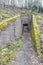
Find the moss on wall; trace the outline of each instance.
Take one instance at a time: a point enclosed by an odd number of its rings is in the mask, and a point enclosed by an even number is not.
[[[36,18],[34,14],[32,14],[32,18],[31,31],[31,35],[34,47],[39,57],[41,56],[40,45],[40,32],[38,28],[37,21],[36,23]]]

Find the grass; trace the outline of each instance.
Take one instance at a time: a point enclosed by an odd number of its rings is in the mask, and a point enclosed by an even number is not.
[[[4,65],[6,63],[10,62],[10,61],[13,57],[15,52],[13,50],[11,46],[10,48],[10,45],[5,46],[7,47],[1,48],[0,47],[0,52],[1,56],[0,61],[0,65]]]
[[[21,36],[17,38],[18,41],[15,45],[16,48],[19,48],[21,45],[22,36]]]
[[[7,65],[10,61],[12,59],[15,61],[14,55],[16,51],[15,52],[13,51],[15,48],[12,48],[12,47],[11,43],[9,43],[5,46],[7,47],[1,48],[0,47],[0,52],[1,56],[0,61],[0,65]],[[20,37],[18,42],[15,44],[16,49],[18,49],[21,45],[21,42],[20,41],[22,37]]]

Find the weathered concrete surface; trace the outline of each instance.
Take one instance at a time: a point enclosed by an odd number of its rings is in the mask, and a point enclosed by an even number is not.
[[[15,38],[20,36],[22,33],[21,21],[19,17],[17,20],[13,22],[1,31],[0,32],[0,46],[4,46],[8,43],[10,42],[14,42],[15,40]],[[15,36],[16,36],[16,37],[15,37]]]
[[[27,23],[29,23],[28,18],[30,17],[26,15],[22,15],[21,18],[22,24]]]
[[[42,64],[38,62],[38,59],[33,47],[30,35],[30,33],[24,33],[23,36],[22,43],[21,41],[21,46],[18,50],[15,56],[14,55],[15,60],[16,61],[12,60],[10,65],[42,65]]]
[[[17,19],[15,22],[15,36],[18,37],[22,34],[22,27],[21,20],[22,19],[18,18]]]
[[[28,30],[30,30],[30,26],[31,20],[31,15],[29,15],[23,14],[21,17],[21,21],[22,27],[22,31],[27,30],[25,29],[26,27],[26,25],[23,29],[23,24],[28,24]]]
[[[2,46],[6,45],[6,43],[10,42],[15,40],[14,35],[14,26],[15,22],[12,22],[11,24],[6,27],[6,28],[1,31],[0,32],[0,46]]]

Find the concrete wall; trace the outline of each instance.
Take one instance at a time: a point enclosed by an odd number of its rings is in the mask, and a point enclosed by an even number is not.
[[[9,42],[11,42],[15,40],[14,33],[14,26],[15,22],[12,23],[6,28],[2,30],[4,31],[0,31],[0,45],[2,45],[2,46]]]
[[[27,23],[29,23],[28,18],[28,16],[26,15],[22,15],[21,18],[22,24]]]
[[[21,20],[22,19],[18,18],[15,23],[15,36],[18,37],[22,34],[22,27]]]
[[[15,21],[13,22],[4,29],[2,30],[4,31],[0,31],[0,46],[4,46],[8,43],[10,42],[14,42],[15,40],[15,38],[20,36],[22,33],[21,21],[20,17]],[[15,36],[16,36],[16,37],[15,37]]]
[[[23,24],[28,24],[28,30],[30,30],[31,19],[31,15],[22,15],[21,17],[22,29],[23,32]]]

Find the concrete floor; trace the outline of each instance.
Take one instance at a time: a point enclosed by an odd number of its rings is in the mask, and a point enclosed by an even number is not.
[[[16,60],[15,61],[11,61],[11,64],[9,65],[41,65],[43,64],[39,63],[37,56],[34,50],[34,47],[33,47],[30,35],[30,33],[24,33],[23,36],[22,43],[21,41],[21,46],[18,50],[15,56],[14,56]]]

